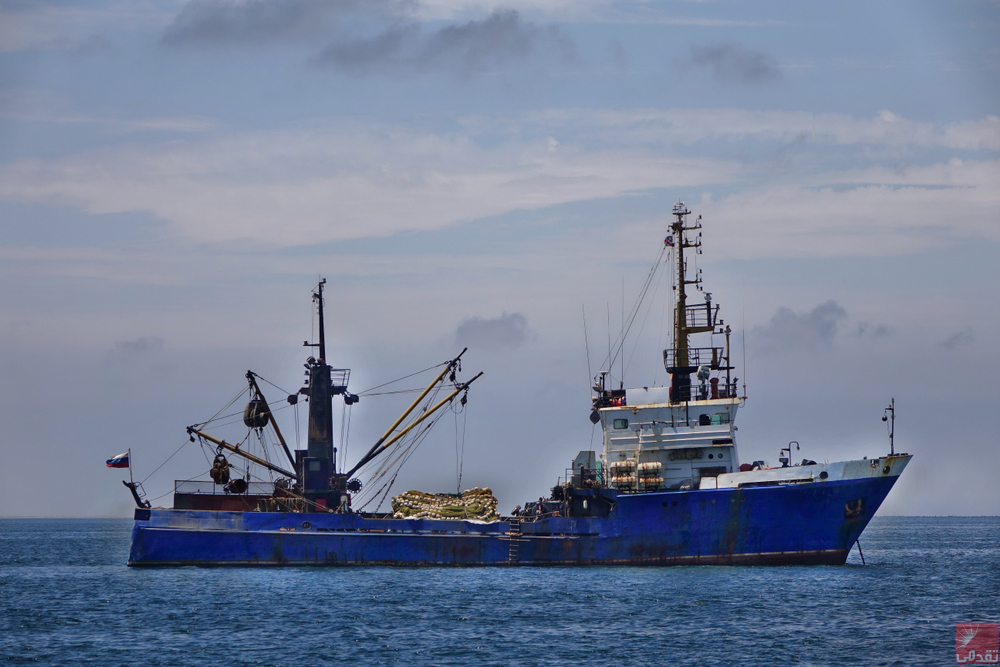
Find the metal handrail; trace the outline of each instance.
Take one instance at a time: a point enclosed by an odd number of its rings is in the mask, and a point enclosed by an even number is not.
[[[174,494],[222,495],[235,495],[225,491],[224,487],[217,484],[213,481],[205,480],[175,480]],[[273,483],[249,482],[247,491],[246,493],[250,495],[263,495],[270,496],[274,494],[275,487]]]

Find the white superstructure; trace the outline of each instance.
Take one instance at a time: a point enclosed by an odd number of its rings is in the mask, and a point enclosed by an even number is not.
[[[639,388],[625,390],[625,405],[598,409],[605,438],[602,457],[611,477],[610,482],[615,488],[642,490],[699,488],[702,479],[740,470],[735,435],[735,416],[741,400],[736,398],[699,400],[678,404],[645,401],[662,399],[668,388]],[[645,465],[658,463],[659,467]]]

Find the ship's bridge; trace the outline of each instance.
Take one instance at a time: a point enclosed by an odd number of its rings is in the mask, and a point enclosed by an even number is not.
[[[611,485],[625,491],[641,491],[698,488],[702,479],[740,470],[735,441],[735,416],[740,403],[739,398],[714,398],[671,403],[669,387],[643,387],[621,391],[615,405],[599,408],[598,412],[604,432],[604,463],[607,467]]]

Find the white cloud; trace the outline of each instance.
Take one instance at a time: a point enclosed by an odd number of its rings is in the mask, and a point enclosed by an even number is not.
[[[248,239],[283,245],[391,234],[403,230],[440,228],[462,221],[523,208],[537,208],[571,201],[616,196],[628,191],[669,185],[686,186],[732,179],[736,166],[719,160],[678,159],[632,152],[576,151],[549,152],[549,141],[513,141],[494,148],[484,149],[467,137],[414,132],[398,128],[336,124],[338,128],[254,134],[197,142],[193,141],[147,146],[124,146],[52,160],[24,160],[1,168],[0,196],[21,201],[57,201],[95,213],[141,210],[172,222],[181,235],[204,241]]]
[[[743,159],[678,157],[691,151],[685,145],[709,137],[722,144],[712,152],[725,154],[727,142],[753,138],[783,145],[808,130],[815,140],[810,165],[839,164],[826,147],[830,142],[902,146],[905,150],[928,145],[953,149],[999,145],[1000,118],[944,126],[915,123],[896,117],[892,121],[780,112],[669,110],[602,111],[552,110],[520,118],[516,129],[504,120],[468,119],[458,132],[444,133],[342,119],[334,123],[288,130],[225,135],[209,132],[176,141],[148,145],[128,144],[57,158],[26,159],[0,166],[0,197],[21,202],[58,203],[93,213],[142,211],[170,223],[175,234],[200,242],[245,241],[282,246],[390,235],[401,231],[434,229],[518,210],[618,196],[649,189],[709,192],[700,211],[715,218],[726,232],[718,248],[726,256],[898,254],[940,243],[942,229],[963,237],[998,237],[1000,160],[965,160],[885,166],[870,158],[862,166],[810,174],[795,170],[774,171],[761,183],[761,163]],[[717,187],[730,194],[711,196]]]
[[[890,121],[880,116],[873,118],[857,118],[844,114],[777,111],[757,111],[729,108],[715,109],[640,109],[622,110],[552,109],[526,114],[525,118],[506,120],[512,126],[526,122],[543,126],[584,129],[597,133],[596,137],[605,140],[692,144],[699,141],[753,139],[759,141],[791,142],[806,139],[813,143],[839,145],[905,146],[915,148],[939,147],[976,150],[1000,150],[1000,117],[990,115],[982,119],[943,124],[908,120],[894,116]],[[492,122],[482,119],[467,119],[471,126],[490,127]],[[492,121],[502,127],[505,121]]]
[[[812,256],[816,257],[897,255],[921,250],[964,238],[1000,239],[1000,226],[996,222],[1000,213],[1000,194],[990,185],[945,188],[933,187],[893,187],[886,185],[866,185],[843,189],[779,185],[768,188],[750,188],[698,207],[700,211],[718,226],[717,250],[725,257]],[[990,163],[996,171],[999,165]]]

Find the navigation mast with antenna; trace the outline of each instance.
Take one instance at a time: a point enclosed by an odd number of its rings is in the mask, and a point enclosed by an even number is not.
[[[891,398],[890,405],[885,410],[882,419],[883,423],[888,421],[890,445],[890,455],[894,455],[894,421],[895,417],[894,402],[894,398]]]
[[[692,355],[688,337],[698,333],[713,332],[715,327],[715,314],[711,306],[711,294],[707,295],[704,305],[688,307],[686,285],[695,285],[700,291],[702,282],[700,268],[692,279],[687,279],[685,249],[693,249],[700,252],[701,233],[693,240],[689,239],[687,232],[702,229],[700,214],[693,226],[687,226],[686,218],[691,212],[679,201],[671,212],[677,219],[669,226],[674,236],[677,255],[677,296],[675,312],[674,348],[664,351],[665,366],[671,378],[670,401],[676,403],[691,400],[691,374],[697,372],[701,363],[700,355]],[[719,359],[713,348],[711,367],[718,368]]]
[[[307,451],[300,461],[304,495],[309,499],[326,507],[336,506],[342,489],[332,487],[340,485],[331,483],[331,479],[340,482],[336,475],[336,464],[332,433],[332,396],[346,391],[346,381],[333,386],[331,369],[326,360],[324,301],[324,287],[327,280],[321,279],[312,297],[318,308],[319,328],[319,343],[304,342],[304,346],[318,348],[318,359],[311,356],[306,361],[308,385],[299,392],[308,396],[309,404]]]

